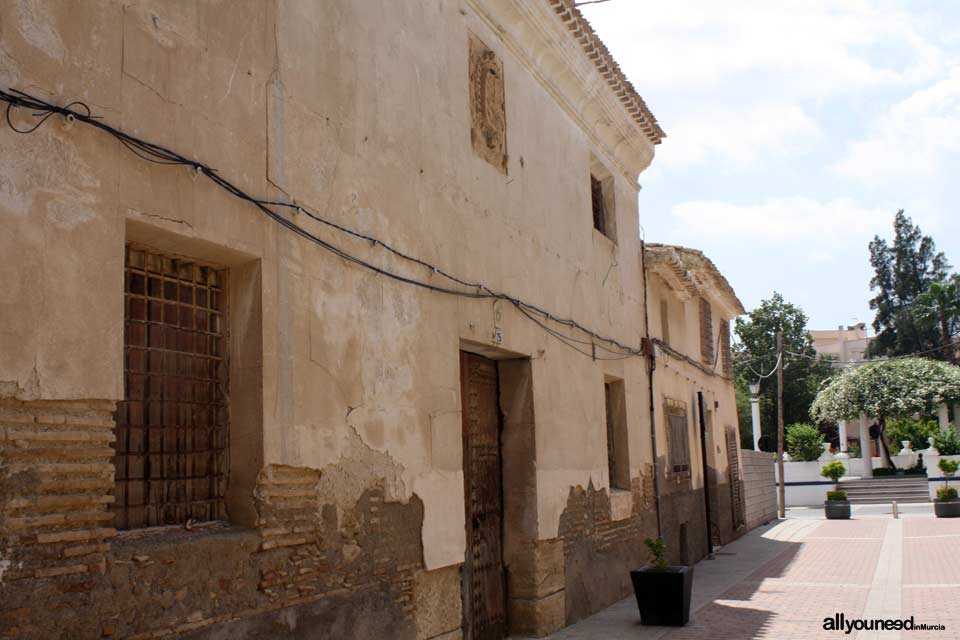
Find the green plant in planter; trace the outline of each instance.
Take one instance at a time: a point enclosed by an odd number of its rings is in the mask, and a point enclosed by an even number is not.
[[[825,465],[821,470],[820,475],[831,480],[836,484],[839,483],[840,479],[846,474],[846,468],[842,462],[838,461],[834,461]]]
[[[937,500],[944,501],[957,499],[958,495],[957,489],[953,487],[946,486],[937,488]]]
[[[938,463],[938,467],[944,474],[944,480],[945,486],[948,486],[949,478],[953,476],[960,467],[960,461],[941,458]]]
[[[630,571],[631,580],[634,590],[642,625],[681,626],[688,622],[694,568],[689,566],[668,566],[666,545],[662,537],[643,540],[649,551],[650,563],[636,570]]]
[[[838,461],[833,461],[823,466],[820,475],[833,481],[835,486],[833,491],[827,491],[827,499],[824,505],[824,511],[827,519],[849,519],[851,514],[850,504],[847,501],[847,492],[839,489],[839,481],[846,473],[846,469],[842,462]]]
[[[662,570],[666,569],[668,565],[666,553],[666,545],[664,541],[661,537],[654,539],[647,537],[644,542],[648,549],[650,554],[650,561],[657,569]]]
[[[934,512],[937,517],[960,517],[960,503],[957,499],[958,492],[956,488],[949,486],[949,478],[953,476],[960,466],[960,461],[941,458],[938,462],[938,468],[944,473],[944,486],[937,488],[937,498],[934,503]]]

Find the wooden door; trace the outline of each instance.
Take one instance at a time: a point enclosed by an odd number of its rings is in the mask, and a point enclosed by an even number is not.
[[[498,374],[496,362],[467,352],[461,352],[461,379],[464,481],[465,485],[466,553],[463,575],[464,627],[466,640],[499,640],[504,637],[506,627],[504,576],[502,557],[502,526],[503,514],[500,433],[501,423],[498,399]]]
[[[737,437],[736,432],[733,427],[727,427],[726,432],[726,440],[728,459],[729,478],[731,491],[732,514],[734,529],[745,524],[745,518],[742,493],[742,487],[740,479],[740,469],[738,451]]]

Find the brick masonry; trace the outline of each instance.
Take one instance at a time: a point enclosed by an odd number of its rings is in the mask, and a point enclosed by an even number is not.
[[[421,534],[424,504],[415,496],[406,503],[386,501],[382,481],[370,482],[351,510],[322,502],[318,492],[319,470],[277,466],[264,468],[257,485],[258,528],[248,529],[221,523],[191,527],[163,527],[118,533],[111,525],[113,404],[104,402],[5,402],[0,405],[0,573],[0,638],[158,638],[181,634],[191,638],[224,637],[238,638],[289,637],[431,638],[459,629],[459,613],[451,614],[450,603],[459,599],[459,566],[439,572],[424,572]]]
[[[559,536],[563,540],[565,592],[565,623],[570,624],[622,599],[632,592],[628,569],[645,564],[647,555],[643,539],[656,536],[656,518],[653,500],[652,474],[649,469],[643,478],[632,478],[631,487],[633,509],[630,517],[620,520],[610,520],[610,497],[606,489],[596,490],[591,483],[586,489],[578,486],[570,489],[567,505],[560,519]]]
[[[113,481],[113,403],[31,402],[3,401],[0,405],[0,561],[3,567],[2,580],[6,584],[32,578],[103,575],[110,539],[117,533],[112,527],[113,514],[109,510]]]
[[[774,468],[775,454],[743,449],[741,453],[744,483],[745,516],[746,526],[748,530],[777,518],[777,507]]]

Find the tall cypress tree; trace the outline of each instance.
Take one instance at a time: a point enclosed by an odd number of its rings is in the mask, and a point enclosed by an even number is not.
[[[942,344],[938,325],[919,318],[914,308],[923,294],[933,283],[946,280],[950,266],[944,254],[937,251],[932,237],[923,235],[919,227],[901,210],[895,215],[893,244],[876,235],[869,245],[870,260],[876,275],[870,280],[871,290],[878,293],[870,301],[870,308],[876,311],[873,326],[878,336],[870,343],[870,356],[895,356],[934,349]],[[944,354],[937,352],[930,356],[943,358]]]

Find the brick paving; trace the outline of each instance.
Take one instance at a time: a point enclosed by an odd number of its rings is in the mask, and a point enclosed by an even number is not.
[[[554,640],[637,638],[641,640],[703,640],[748,638],[791,639],[842,638],[921,638],[960,639],[960,519],[933,519],[931,510],[911,513],[896,521],[878,510],[862,509],[849,521],[816,520],[806,515],[803,520],[790,518],[758,529],[721,550],[713,560],[704,560],[696,565],[691,622],[685,628],[642,627],[632,598],[548,637]],[[866,617],[899,618],[913,616],[917,623],[946,625],[945,631],[881,632],[827,632],[822,629],[823,619],[842,611],[847,618]]]

